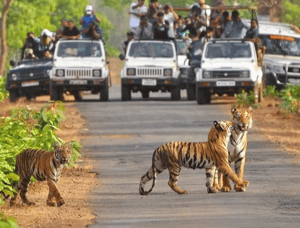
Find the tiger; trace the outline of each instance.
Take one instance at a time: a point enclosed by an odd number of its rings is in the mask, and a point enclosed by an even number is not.
[[[252,111],[253,111],[252,107],[245,109],[237,109],[232,106],[231,111],[233,118],[232,120],[234,124],[234,129],[230,137],[230,141],[228,145],[228,153],[229,165],[233,162],[235,163],[235,172],[239,178],[243,179],[244,177],[245,162],[246,160],[247,141],[248,136],[247,135],[249,129],[252,128]],[[213,186],[219,189],[224,192],[228,192],[232,189],[228,178],[222,175],[222,173],[218,174],[218,170],[216,170],[215,179]],[[235,184],[234,189],[239,192],[245,192],[247,188]],[[209,139],[213,138],[213,133],[209,133],[208,138]]]
[[[244,187],[249,185],[248,181],[238,178],[234,172],[230,167],[228,161],[228,156],[227,147],[233,126],[233,121],[222,122],[214,121],[212,129],[213,135],[209,141],[205,142],[170,142],[160,146],[154,151],[152,158],[152,166],[141,178],[139,188],[140,195],[146,195],[150,193],[155,186],[157,175],[161,173],[168,168],[169,172],[169,179],[168,184],[171,188],[173,190],[179,194],[187,194],[188,190],[183,190],[178,187],[177,183],[182,166],[187,168],[198,169],[206,168],[206,185],[208,193],[217,193],[219,190],[213,187],[214,176],[216,168],[217,168],[239,186]],[[149,191],[144,191],[144,186],[153,178],[152,186]]]
[[[53,151],[40,150],[36,149],[26,149],[16,156],[16,162],[15,171],[20,177],[19,181],[17,185],[17,192],[11,200],[10,204],[14,205],[17,198],[20,195],[23,203],[29,205],[34,205],[35,203],[28,200],[26,194],[30,180],[31,176],[35,177],[37,181],[47,181],[49,189],[48,197],[46,202],[48,206],[55,206],[55,199],[58,207],[64,205],[65,203],[56,185],[57,181],[59,180],[62,169],[68,162],[70,160],[72,152],[72,142],[65,145],[61,145],[57,142],[55,142]]]

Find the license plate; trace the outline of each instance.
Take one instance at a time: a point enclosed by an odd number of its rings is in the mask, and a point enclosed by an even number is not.
[[[70,84],[77,85],[83,85],[87,84],[87,80],[70,80]]]
[[[26,82],[22,82],[22,87],[39,86],[39,82],[37,81],[28,81]]]
[[[142,85],[147,86],[156,86],[157,84],[157,83],[156,79],[142,79]]]
[[[219,86],[235,86],[235,81],[217,81],[216,85]]]

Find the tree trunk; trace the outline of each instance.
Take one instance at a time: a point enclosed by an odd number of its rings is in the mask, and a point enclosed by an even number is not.
[[[8,11],[13,1],[14,0],[2,0],[2,4],[3,8],[2,11],[2,15],[0,29],[0,42],[1,40],[0,49],[0,76],[4,76],[5,69],[6,63],[7,53],[8,51],[6,39],[6,23]]]
[[[281,0],[258,0],[258,14],[261,15],[267,15],[270,17],[270,21],[275,22],[281,22],[282,12],[282,5]]]

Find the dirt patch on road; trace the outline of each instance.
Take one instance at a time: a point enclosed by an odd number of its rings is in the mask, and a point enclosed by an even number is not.
[[[0,211],[4,211],[6,215],[15,217],[17,220],[19,225],[24,228],[43,227],[85,227],[89,224],[93,223],[94,216],[92,211],[87,205],[87,194],[97,183],[96,174],[90,172],[91,167],[88,165],[88,161],[80,159],[76,167],[68,169],[64,169],[60,180],[58,183],[58,188],[62,196],[65,200],[66,204],[60,207],[50,207],[46,205],[46,201],[48,193],[48,187],[46,182],[37,182],[31,185],[27,194],[29,199],[31,199],[37,204],[34,206],[27,206],[23,205],[20,199],[15,207],[5,206],[0,207]],[[87,131],[86,122],[79,110],[75,108],[73,102],[64,102],[66,121],[61,124],[60,129],[56,132],[59,137],[66,141],[76,140],[79,141],[83,138],[82,132]],[[50,99],[49,96],[41,96],[35,101],[28,101],[24,98],[19,99],[18,103],[11,103],[8,100],[0,104],[0,116],[8,116],[9,112],[12,108],[29,106],[37,111]],[[65,95],[65,101],[73,101],[75,97],[71,96]],[[86,133],[84,137],[88,137]]]
[[[124,61],[119,60],[121,59],[115,58],[111,58],[109,59],[110,63],[110,69],[112,84],[114,85],[118,84],[117,85],[121,84],[121,81],[120,72],[124,65]]]

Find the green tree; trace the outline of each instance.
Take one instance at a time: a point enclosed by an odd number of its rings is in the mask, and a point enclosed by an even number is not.
[[[284,1],[283,4],[282,20],[283,22],[295,25],[298,27],[300,27],[300,19],[298,15],[299,15],[300,9],[300,0],[293,0],[293,2],[291,1]]]

